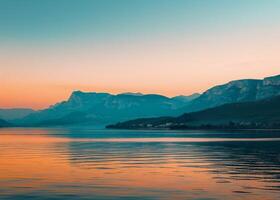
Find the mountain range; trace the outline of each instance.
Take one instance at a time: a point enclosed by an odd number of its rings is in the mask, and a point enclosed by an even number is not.
[[[115,95],[107,93],[84,92],[78,91],[74,91],[71,95],[68,100],[59,103],[46,109],[35,112],[19,120],[14,120],[13,123],[23,126],[42,126],[65,125],[81,124],[86,125],[98,125],[102,124],[105,125],[109,123],[141,117],[155,117],[165,115],[175,115],[191,101],[199,96],[197,93],[191,96],[181,96],[170,98],[161,95],[153,94],[149,94],[145,95],[140,93],[126,93]]]
[[[221,85],[215,86],[209,89],[197,98],[195,99],[189,104],[184,108],[184,112],[190,112],[197,111],[225,104],[231,103],[251,101],[255,101],[275,96],[280,95],[280,75],[268,77],[261,80],[255,79],[247,79],[232,81],[228,83]]]
[[[115,95],[107,93],[102,93],[75,91],[71,94],[68,100],[60,102],[46,109],[36,111],[25,109],[17,111],[13,110],[4,112],[0,110],[0,118],[17,126],[54,126],[77,125],[104,125],[117,123],[123,121],[141,118],[154,118],[164,116],[176,117],[185,113],[191,113],[227,104],[247,102],[253,102],[274,97],[280,95],[280,75],[265,78],[261,80],[257,79],[247,79],[232,81],[225,84],[212,87],[201,94],[194,94],[190,96],[177,96],[171,98],[156,94],[124,93]]]
[[[186,113],[178,117],[170,117],[148,118],[132,120],[107,126],[107,128],[126,129],[177,129],[214,128],[229,128],[233,129],[256,128],[280,128],[280,94],[279,96],[263,99],[261,100],[226,104],[216,107],[207,109],[200,111],[190,113]]]

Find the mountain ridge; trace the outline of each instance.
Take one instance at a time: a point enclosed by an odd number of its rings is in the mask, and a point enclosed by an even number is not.
[[[280,75],[275,75],[277,76],[272,76],[261,79],[244,79],[231,81],[227,83],[219,85],[212,87],[204,92],[197,98],[184,108],[184,112],[190,112],[197,111],[221,105],[228,103],[241,102],[250,101],[254,101],[280,95]]]
[[[182,96],[168,97],[157,94],[130,93],[129,92],[117,94],[91,92],[73,91],[67,100],[60,102],[45,109],[34,112],[20,119],[12,120],[11,122],[20,126],[29,126],[68,125],[82,124],[87,125],[105,124],[110,124],[137,118],[145,118],[167,116],[178,116],[184,113],[189,113],[215,107],[226,104],[251,101],[255,101],[280,95],[280,75],[258,79],[244,79],[231,81],[225,84],[219,85],[212,87],[201,94],[195,94],[188,96]]]
[[[28,125],[32,126],[36,125],[47,125],[49,121],[53,125],[62,125],[79,123],[88,124],[106,124],[112,122],[139,117],[159,116],[167,114],[171,115],[175,115],[179,109],[186,105],[191,100],[198,96],[198,94],[191,96],[189,100],[187,96],[180,96],[180,98],[175,97],[171,98],[162,95],[154,94],[123,93],[114,95],[107,93],[86,92],[78,91],[73,91],[68,100],[56,104],[46,109],[38,111],[27,116],[20,120],[16,120],[15,123],[21,125]],[[74,113],[79,113],[80,118],[75,117]]]
[[[122,129],[182,129],[205,128],[251,128],[280,128],[280,95],[278,96],[269,98],[256,101],[241,102],[237,103],[225,104],[217,107],[205,109],[205,110],[188,113],[186,113],[178,117],[168,117],[150,118],[146,118],[131,120],[107,126],[107,128]]]

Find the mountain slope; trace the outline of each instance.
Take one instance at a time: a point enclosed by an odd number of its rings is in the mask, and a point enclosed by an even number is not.
[[[6,121],[2,119],[0,119],[0,128],[5,127],[9,127],[12,125]]]
[[[34,110],[25,108],[15,108],[11,109],[0,109],[0,118],[6,120],[12,120],[22,118],[30,114],[35,112]]]
[[[254,101],[263,99],[275,96],[280,95],[280,75],[276,76],[268,77],[262,80],[252,79],[248,79],[233,81],[229,82],[229,83],[213,87],[206,91],[183,109],[184,112],[190,112],[197,111],[229,103],[241,102],[250,101]]]
[[[20,120],[15,121],[20,125],[45,125],[43,126],[54,125],[79,124],[92,124],[92,125],[113,123],[122,120],[127,120],[132,118],[145,117],[157,117],[163,115],[175,115],[182,108],[188,104],[190,100],[187,100],[187,97],[173,98],[169,98],[161,95],[151,94],[145,95],[137,93],[128,93],[113,95],[106,93],[101,93],[74,91],[68,100],[57,104],[47,109],[36,112]],[[190,99],[194,99],[196,97],[190,97]]]
[[[186,96],[182,95],[173,97],[172,99],[181,101],[186,102],[190,102],[199,97],[201,95],[199,93],[195,93],[189,96]]]
[[[208,109],[201,111],[191,113],[187,113],[182,115],[178,117],[167,117],[155,118],[141,119],[133,120],[108,126],[108,128],[138,129],[145,128],[178,128],[176,129],[185,128],[201,128],[205,127],[210,128],[210,127],[223,128],[280,128],[280,96],[278,96],[262,100],[247,102],[227,104],[213,108]]]

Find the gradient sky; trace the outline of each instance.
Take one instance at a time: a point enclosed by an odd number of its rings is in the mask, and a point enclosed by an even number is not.
[[[73,90],[91,91],[116,93],[127,92],[158,93],[170,96],[181,94],[186,95],[196,92],[201,92],[214,85],[242,78],[261,78],[272,75],[280,74],[280,25],[280,0],[274,0],[136,0],[0,0],[0,108],[21,107],[43,108],[67,98]]]

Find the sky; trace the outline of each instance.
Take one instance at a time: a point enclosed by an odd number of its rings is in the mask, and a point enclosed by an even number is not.
[[[27,107],[38,109],[45,108],[60,101],[67,99],[73,90],[116,93],[129,92],[156,93],[169,96],[182,95],[189,95],[196,92],[202,92],[212,86],[234,80],[246,78],[261,78],[273,75],[280,74],[280,25],[280,0],[274,0],[162,0],[9,0],[0,0],[0,108]]]

